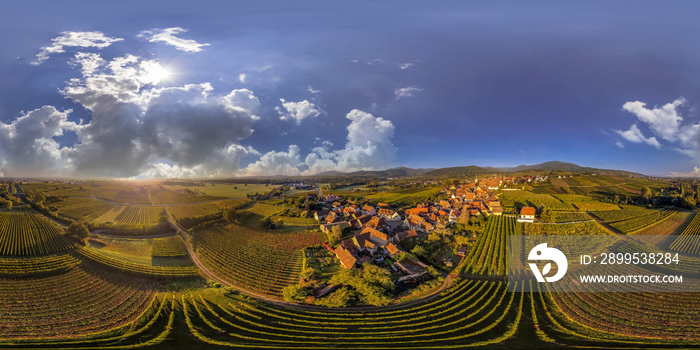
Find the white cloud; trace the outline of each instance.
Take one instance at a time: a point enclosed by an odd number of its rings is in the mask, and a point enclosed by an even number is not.
[[[99,54],[95,53],[78,52],[71,61],[72,65],[76,66],[80,65],[83,76],[91,75],[102,66],[105,64],[105,61],[101,58]]]
[[[354,109],[345,116],[352,122],[348,126],[347,143],[343,149],[331,150],[332,144],[324,142],[322,146],[314,148],[310,154],[306,157],[305,162],[308,167],[307,173],[311,174],[320,172],[333,170],[345,172],[349,171],[385,169],[391,167],[395,160],[397,151],[391,140],[394,136],[395,128],[391,121]]]
[[[297,145],[290,145],[288,151],[284,152],[271,151],[262,156],[259,160],[249,165],[243,172],[247,175],[306,175],[329,171],[337,171],[346,172],[362,170],[374,170],[390,168],[394,163],[397,150],[391,140],[394,135],[395,127],[391,121],[354,109],[345,116],[352,122],[347,126],[348,133],[345,148],[333,150],[333,143],[329,141],[322,141],[320,146],[316,147],[301,161],[300,150]],[[316,142],[321,141],[317,137]]]
[[[646,138],[636,124],[632,124],[629,130],[625,131],[613,130],[625,139],[631,142],[638,143],[646,143],[653,146],[657,148],[661,147],[660,143],[657,141],[655,137]]]
[[[105,36],[102,32],[95,31],[77,32],[60,32],[61,35],[52,39],[52,45],[48,46],[42,47],[40,52],[36,55],[37,60],[31,63],[34,65],[38,65],[49,58],[50,55],[65,52],[65,47],[87,47],[104,48],[109,46],[113,43],[124,39],[120,38],[113,38]]]
[[[142,31],[138,36],[138,37],[147,39],[150,42],[163,42],[174,47],[178,50],[189,52],[201,52],[205,46],[209,46],[211,44],[205,43],[201,44],[191,39],[183,39],[176,36],[178,34],[186,32],[188,31],[186,29],[179,27],[170,27],[172,28],[158,29],[154,29],[146,31]]]
[[[400,69],[404,70],[410,68],[415,65],[412,63],[399,63],[398,65]]]
[[[700,168],[696,166],[694,166],[692,171],[686,173],[680,172],[670,172],[669,176],[676,177],[700,177]]]
[[[415,87],[408,87],[404,88],[400,88],[394,91],[396,98],[397,99],[409,97],[413,96],[417,93],[423,91],[423,89]]]
[[[283,120],[292,119],[296,120],[297,125],[300,125],[303,120],[310,117],[313,118],[319,116],[323,111],[315,105],[307,100],[296,102],[290,102],[280,99],[282,103],[284,110],[280,107],[276,107],[276,109],[281,116],[280,119]]]
[[[684,154],[690,157],[695,157],[697,153],[696,154],[696,150],[692,149],[674,148],[672,148],[676,151],[682,154]]]
[[[623,143],[619,141],[618,141],[614,144],[620,148],[624,148],[625,147]]]
[[[238,79],[241,83],[245,83],[246,81],[247,74],[243,73],[241,73],[240,75],[239,73]]]
[[[635,115],[637,119],[647,125],[655,137],[645,138],[640,130],[635,123],[628,131],[615,131],[627,140],[633,142],[644,142],[658,148],[660,147],[660,143],[656,140],[656,136],[670,143],[676,145],[672,149],[692,157],[696,157],[700,156],[700,146],[698,142],[700,135],[700,123],[694,124],[683,124],[684,120],[678,109],[688,102],[683,98],[679,98],[674,101],[666,104],[661,107],[647,108],[645,102],[635,101],[626,102],[623,106],[623,110],[627,111]]]
[[[315,90],[310,86],[308,86],[307,89],[307,91],[313,94],[317,94],[321,92],[321,90]]]
[[[285,175],[298,175],[302,172],[298,168],[304,163],[301,162],[299,153],[301,149],[296,145],[290,145],[287,152],[283,152],[271,151],[265,154],[257,161],[248,165],[244,172],[246,175],[255,176]]]
[[[209,83],[205,83],[163,88],[155,86],[153,72],[161,67],[158,62],[130,55],[104,61],[96,54],[77,55],[73,62],[82,71],[82,77],[71,79],[61,91],[64,96],[88,110],[91,118],[88,124],[75,123],[68,120],[69,110],[62,112],[48,106],[26,113],[8,124],[0,123],[0,171],[11,176],[40,175],[46,172],[50,175],[129,178],[155,176],[223,176],[238,172],[241,157],[260,154],[251,148],[240,145],[240,141],[252,134],[260,103],[250,90],[238,89],[224,95],[216,94]],[[61,147],[55,138],[68,131],[74,132],[77,139],[75,144]]]
[[[61,148],[53,138],[62,135],[67,131],[78,132],[86,126],[69,121],[68,116],[73,110],[58,111],[54,106],[45,106],[25,113],[8,124],[0,122],[0,164],[2,164],[0,171],[9,175],[32,175],[37,176],[62,174],[72,166],[69,158],[73,150],[67,147]]]
[[[655,108],[651,109],[645,108],[646,103],[638,101],[628,102],[623,105],[624,110],[634,114],[641,121],[649,125],[650,129],[657,135],[666,140],[672,142],[676,141],[680,124],[683,119],[678,113],[676,108],[685,103],[685,99],[681,98],[669,103],[660,108]]]

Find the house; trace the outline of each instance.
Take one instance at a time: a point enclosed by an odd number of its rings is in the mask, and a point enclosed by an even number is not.
[[[457,254],[461,256],[465,256],[467,248],[466,247],[462,247],[458,250]]]
[[[377,230],[381,230],[388,227],[389,226],[386,222],[384,218],[377,216],[371,218],[367,223],[363,225],[363,228],[368,227]]]
[[[320,225],[320,227],[321,231],[327,234],[332,230],[334,226],[340,226],[341,230],[347,227],[350,227],[350,223],[346,221],[342,221],[342,222],[331,223],[325,224]]]
[[[426,207],[416,207],[418,208],[414,208],[405,210],[405,214],[406,216],[415,215],[419,215],[422,213],[428,213],[429,209]]]
[[[531,207],[523,207],[520,212],[520,214],[517,220],[519,222],[530,222],[530,223],[534,222],[535,218],[535,212],[536,214],[535,208]]]
[[[349,250],[342,245],[335,250],[336,255],[340,261],[342,266],[348,269],[352,269],[355,265],[357,261],[357,257]]]
[[[369,235],[368,239],[382,247],[385,247],[387,244],[389,239],[388,235],[384,233],[371,228],[366,228],[362,230],[361,234],[367,234]]]
[[[418,236],[417,231],[412,229],[412,230],[403,231],[398,233],[396,236],[397,237],[399,242],[409,238],[417,238]]]
[[[325,218],[329,213],[329,211],[327,210],[323,210],[321,211],[316,211],[314,214],[314,218],[319,222]]]
[[[364,215],[366,215],[373,216],[377,214],[375,208],[369,205],[364,205],[361,210]]]
[[[385,248],[387,252],[393,256],[400,252],[400,249],[392,243],[391,242],[387,244]]]
[[[381,209],[381,207],[378,211],[378,216],[382,217],[389,220],[393,220],[400,219],[400,215],[394,211],[390,209]]]
[[[366,251],[372,253],[376,252],[377,246],[370,239],[371,236],[368,232],[363,234],[359,234],[349,239],[343,241],[343,244],[350,246],[350,245],[354,247],[360,251]]]

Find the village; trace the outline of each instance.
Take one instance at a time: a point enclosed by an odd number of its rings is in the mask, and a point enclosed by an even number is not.
[[[517,178],[496,175],[485,178],[446,182],[437,199],[406,208],[394,208],[389,204],[380,202],[373,205],[330,194],[320,197],[314,193],[309,195],[321,208],[312,215],[318,221],[320,229],[329,238],[322,246],[332,254],[343,269],[360,269],[367,263],[389,270],[397,283],[422,280],[431,275],[435,276],[436,266],[443,277],[457,265],[467,252],[469,243],[476,240],[476,234],[456,240],[449,246],[443,248],[446,252],[431,264],[420,256],[424,245],[420,242],[435,240],[451,230],[455,225],[486,221],[490,216],[501,216],[504,211],[496,190],[512,187],[516,184],[543,181],[546,177],[537,176]],[[314,290],[314,296],[320,298],[334,290],[333,286],[322,284]],[[534,220],[535,208],[523,208],[525,215],[517,220]]]

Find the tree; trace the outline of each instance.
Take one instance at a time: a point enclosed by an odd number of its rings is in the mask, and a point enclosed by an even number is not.
[[[85,222],[81,221],[75,221],[71,224],[67,230],[66,235],[71,239],[79,243],[84,245],[86,239],[89,235],[89,231]]]
[[[645,186],[641,190],[641,195],[642,195],[644,199],[649,200],[652,195],[650,188]]]
[[[689,196],[684,197],[682,201],[682,206],[689,209],[693,209],[697,203],[693,196],[687,195]]]
[[[410,252],[416,256],[424,257],[426,253],[426,251],[424,247],[419,244],[420,245],[416,245]]]
[[[5,205],[8,210],[12,209],[13,205],[13,202],[9,200],[7,200],[6,202],[5,200]]]
[[[331,230],[327,232],[329,243],[332,247],[338,244],[343,234],[343,229],[339,226],[341,225],[336,225],[331,228]]]
[[[441,221],[437,223],[433,232],[442,237],[447,237],[452,236],[453,232],[450,228],[447,227],[443,221]]]
[[[275,228],[275,224],[270,217],[266,217],[260,220],[260,224],[263,228],[268,229],[273,229]]]
[[[341,287],[327,296],[316,300],[315,304],[328,307],[342,307],[349,306],[351,301],[356,298],[356,293],[347,287]]]
[[[283,289],[283,296],[286,302],[300,302],[304,300],[310,294],[310,290],[297,284],[288,286]]]

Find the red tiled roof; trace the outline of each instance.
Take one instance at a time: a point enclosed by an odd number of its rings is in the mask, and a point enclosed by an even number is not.
[[[394,244],[390,242],[390,243],[387,244],[386,248],[387,252],[388,252],[392,255],[398,254],[399,250]]]
[[[521,210],[520,215],[523,216],[535,216],[536,211],[535,208],[531,207],[523,207]]]
[[[339,259],[341,263],[344,267],[349,269],[353,268],[357,260],[357,258],[347,249],[345,249],[342,245],[336,249],[336,255]]]

